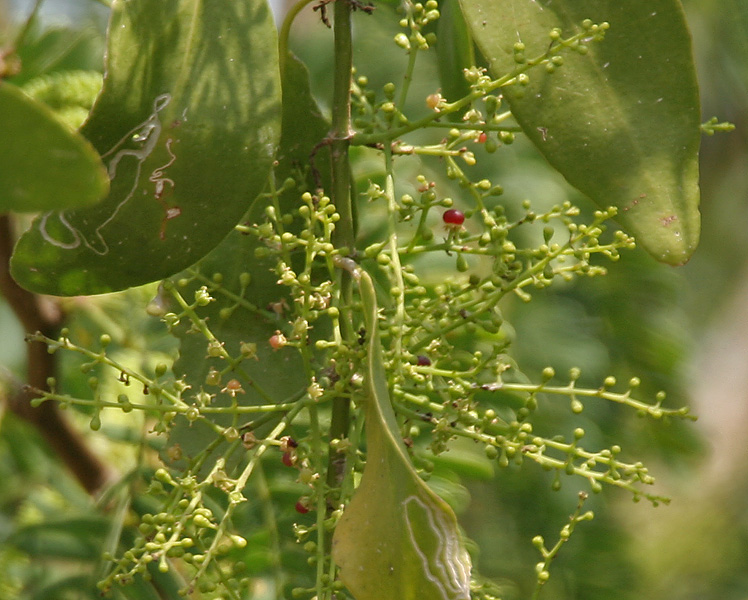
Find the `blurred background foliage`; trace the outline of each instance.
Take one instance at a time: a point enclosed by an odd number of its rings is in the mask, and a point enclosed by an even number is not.
[[[704,121],[713,116],[737,124],[735,132],[703,138],[701,158],[703,232],[701,245],[688,265],[676,269],[656,263],[642,251],[626,252],[605,277],[560,284],[534,294],[532,302],[504,304],[503,313],[516,332],[513,353],[524,372],[533,379],[549,364],[561,375],[573,366],[582,368],[584,385],[596,386],[608,374],[626,382],[632,375],[642,378],[641,396],[653,398],[657,390],[666,389],[670,406],[690,405],[700,418],[696,424],[648,422],[619,407],[601,403],[574,417],[561,399],[543,398],[545,419],[567,434],[580,425],[601,444],[619,443],[626,454],[644,460],[657,478],[657,491],[674,499],[668,507],[632,503],[629,495],[612,489],[592,497],[588,504],[597,518],[580,526],[555,562],[543,597],[559,600],[747,600],[748,590],[748,354],[748,4],[743,0],[685,0],[700,78]],[[116,491],[95,503],[79,488],[33,429],[0,406],[0,598],[95,598],[91,584],[101,567],[100,554],[114,525],[110,515]],[[464,493],[458,501],[461,524],[482,549],[476,561],[484,575],[503,584],[505,600],[528,598],[535,583],[534,565],[540,559],[530,540],[539,533],[552,543],[574,507],[582,482],[564,478],[559,492],[551,492],[553,476],[529,464],[495,470],[494,477],[463,477]],[[35,78],[74,69],[101,70],[106,7],[83,0],[46,0],[20,54],[23,69],[13,82],[22,85]],[[154,291],[151,287],[115,296],[66,300],[72,337],[83,343],[105,332],[112,334],[121,359],[148,365],[174,353],[174,345],[161,326],[142,310]],[[538,209],[569,199],[590,213],[593,208],[546,165],[529,144],[519,140],[513,147],[479,157],[478,169],[507,190],[501,200],[510,208],[529,198]],[[98,453],[119,473],[131,473],[127,485],[142,485],[142,474],[158,465],[154,457],[141,458],[155,444],[141,415],[105,414],[101,432],[88,431],[85,415],[70,414]],[[356,67],[378,91],[407,60],[391,41],[398,28],[390,7],[382,3],[372,17],[357,12]],[[294,27],[293,50],[308,64],[320,105],[330,104],[331,34],[310,9]],[[24,378],[23,331],[6,305],[0,303],[0,388],[7,394]],[[422,53],[411,93],[411,112],[427,111],[424,98],[439,87],[434,53]],[[0,0],[0,47],[6,45],[32,7],[30,3]],[[86,381],[74,360],[65,360],[60,375],[68,392],[85,393]],[[354,166],[362,192],[382,168],[361,151]],[[266,480],[275,490],[288,490],[289,507],[299,492],[270,464]],[[249,507],[243,517],[267,538],[268,520]],[[267,556],[248,557],[245,562],[261,573]],[[375,219],[362,228],[362,238],[375,234]],[[290,526],[291,510],[278,517],[281,528]],[[462,470],[453,464],[443,472],[452,479]],[[132,590],[129,597],[151,597],[143,590]],[[254,597],[266,597],[259,583]]]

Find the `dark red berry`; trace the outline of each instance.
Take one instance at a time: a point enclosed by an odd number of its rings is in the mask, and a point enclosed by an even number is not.
[[[446,225],[453,226],[461,226],[465,220],[465,216],[463,212],[459,210],[455,209],[449,209],[443,213],[443,220]]]
[[[431,361],[427,356],[423,355],[418,355],[417,358],[417,365],[420,366],[429,366],[431,365]]]
[[[485,132],[481,132],[478,138],[478,143],[485,143],[488,137],[486,133]]]
[[[290,452],[284,452],[282,456],[282,461],[285,466],[289,467],[293,467],[295,462],[293,454],[289,451]]]
[[[302,500],[299,500],[295,505],[295,509],[297,512],[301,514],[305,514],[309,512],[309,509]]]

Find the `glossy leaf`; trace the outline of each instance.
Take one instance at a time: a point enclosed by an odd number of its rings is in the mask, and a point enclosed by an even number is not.
[[[48,210],[89,205],[101,200],[108,192],[109,182],[105,168],[98,154],[84,138],[61,123],[47,107],[29,97],[13,85],[0,82],[0,212],[15,211],[24,212]]]
[[[201,259],[229,233],[264,186],[279,137],[280,121],[280,89],[275,24],[266,3],[261,0],[127,0],[114,0],[109,29],[107,68],[103,91],[82,131],[102,154],[113,184],[107,201],[92,209],[43,214],[20,240],[12,262],[13,276],[25,287],[37,292],[61,295],[92,294],[114,291],[168,277]]]
[[[679,0],[649,0],[630,2],[608,0],[463,0],[462,5],[476,41],[489,62],[492,73],[498,77],[515,69],[513,44],[523,42],[527,59],[542,55],[549,48],[549,31],[559,27],[565,38],[579,31],[583,19],[611,24],[602,43],[589,43],[587,54],[565,52],[563,65],[551,74],[542,66],[529,70],[529,86],[506,86],[504,93],[518,122],[546,159],[573,185],[602,207],[617,206],[619,222],[637,238],[638,243],[657,259],[675,265],[686,263],[697,245],[700,231],[698,173],[700,106],[689,34]]]
[[[408,458],[390,401],[378,330],[376,300],[372,281],[368,274],[356,269],[359,278],[368,334],[366,382],[367,400],[365,406],[367,453],[367,461],[360,484],[337,526],[333,538],[333,558],[340,568],[339,577],[357,600],[380,600],[384,598],[403,600],[465,600],[469,599],[470,558],[463,546],[454,511],[421,480]]]

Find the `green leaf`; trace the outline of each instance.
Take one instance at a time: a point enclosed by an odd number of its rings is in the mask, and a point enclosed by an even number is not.
[[[82,71],[76,70],[43,75],[33,79],[24,85],[22,89],[27,95],[49,107],[58,119],[73,129],[78,129],[85,121],[102,86],[102,74],[96,71]]]
[[[175,331],[180,340],[179,357],[173,367],[175,375],[191,387],[188,397],[190,402],[197,402],[197,394],[204,393],[213,395],[210,405],[212,410],[223,407],[227,412],[206,414],[208,420],[223,427],[238,427],[263,416],[255,414],[238,416],[229,408],[235,404],[242,406],[274,404],[299,397],[307,385],[301,357],[295,349],[288,347],[274,350],[268,341],[284,323],[270,307],[275,305],[280,312],[290,301],[286,288],[277,284],[278,276],[273,269],[275,260],[255,258],[255,249],[262,244],[257,238],[243,235],[235,231],[193,269],[174,278],[175,283],[182,277],[194,277],[190,284],[178,289],[187,302],[192,302],[195,290],[205,285],[215,300],[197,310],[199,317],[205,320],[212,333],[232,357],[240,357],[242,343],[254,345],[255,355],[245,359],[216,383],[207,380],[211,369],[220,372],[227,368],[226,359],[208,355],[208,340],[194,330],[186,317]],[[173,448],[178,444],[182,458],[193,459],[217,439],[215,430],[204,420],[191,421],[178,416],[169,434],[169,448],[162,454],[166,463],[173,467],[183,467],[184,463],[170,460],[175,454]],[[201,472],[208,472],[218,456],[226,455],[228,446],[226,441],[213,449],[209,458],[202,463]],[[243,390],[234,401],[224,388],[230,379],[239,380]],[[227,471],[242,457],[236,451],[227,465]],[[257,202],[253,215],[260,216],[265,203]]]
[[[282,85],[284,101],[283,108],[281,141],[278,156],[278,167],[275,172],[279,184],[288,176],[301,174],[311,186],[321,183],[325,185],[329,180],[329,155],[327,151],[317,152],[319,144],[329,134],[330,124],[323,116],[311,92],[308,68],[305,64],[289,51],[282,63]],[[312,173],[311,165],[313,161],[316,173]]]
[[[281,308],[291,302],[286,289],[277,284],[278,276],[274,270],[275,258],[256,258],[254,250],[265,245],[257,239],[234,232],[196,266],[202,277],[180,291],[189,301],[197,288],[207,284],[216,300],[200,311],[200,318],[206,318],[211,330],[233,356],[238,356],[241,342],[256,344],[256,359],[248,359],[231,375],[240,381],[245,392],[236,397],[241,405],[278,403],[288,399],[307,387],[300,355],[292,348],[271,349],[269,340],[283,323],[268,307],[274,305]],[[315,185],[310,165],[312,152],[329,130],[329,124],[322,116],[310,90],[308,70],[301,61],[289,53],[283,62],[282,83],[284,99],[281,140],[273,176],[279,186],[289,177]],[[219,371],[225,367],[221,358],[206,358],[206,339],[189,332],[189,323],[184,323],[177,332],[180,338],[180,357],[173,370],[198,392],[202,390],[217,395],[212,406],[229,406],[229,395],[220,392],[226,382],[218,386],[207,386],[206,377],[211,368]],[[207,423],[200,421],[192,423],[180,418],[170,432],[169,446],[179,445],[184,457],[193,458],[215,439],[215,432]],[[290,213],[298,203],[302,187],[279,190],[278,208],[281,213]],[[265,221],[265,209],[271,203],[268,197],[260,197],[254,203],[246,220],[258,224]],[[323,183],[329,179],[327,152],[316,155],[315,166]],[[211,421],[228,427],[232,423],[230,415],[211,415]],[[225,443],[215,449],[212,456],[219,456],[227,449]],[[206,460],[202,470],[211,468],[215,460]],[[214,274],[220,274],[221,285],[215,283]],[[249,276],[249,284],[241,284],[241,278]],[[191,272],[173,278],[192,277]],[[292,223],[287,230],[295,229]]]
[[[590,19],[595,23],[607,22],[611,25],[602,42],[589,44],[587,53],[564,52],[564,64],[551,74],[543,65],[528,71],[529,86],[511,85],[503,90],[521,127],[555,169],[601,207],[617,206],[619,222],[637,238],[638,243],[657,259],[675,265],[686,263],[696,247],[700,231],[698,173],[700,106],[689,34],[679,0],[649,0],[633,2],[614,0],[461,0],[474,37],[497,77],[515,69],[514,43],[523,42],[528,60],[541,55],[550,47],[549,31],[560,27],[564,38],[581,31],[582,20]]]
[[[357,600],[399,599],[467,600],[470,596],[469,587],[471,565],[469,556],[463,546],[454,511],[421,480],[408,458],[390,401],[378,330],[378,314],[373,283],[368,274],[356,268],[355,275],[359,277],[368,334],[366,382],[367,400],[365,405],[367,452],[367,461],[360,484],[337,526],[333,538],[333,558],[340,568],[339,577]]]
[[[104,518],[96,516],[89,516],[46,521],[17,529],[10,538],[10,543],[37,559],[53,557],[57,558],[91,560],[98,558],[100,551],[101,538],[106,530],[107,522]]]
[[[19,72],[8,79],[12,84],[22,87],[31,80],[42,75],[65,71],[86,70],[103,71],[104,35],[92,27],[77,28],[57,26],[41,28],[36,19],[23,41],[23,45],[17,49],[17,56],[22,67]]]
[[[437,23],[437,41],[436,48],[438,59],[438,67],[442,92],[448,101],[453,102],[467,95],[470,91],[470,87],[464,76],[464,70],[473,66],[476,62],[473,41],[461,10],[458,0],[446,0],[439,5],[441,15]]]
[[[27,96],[15,86],[0,82],[0,212],[12,211],[29,212],[82,206],[95,203],[107,194],[109,184],[105,169],[98,154],[84,138],[61,123],[47,107]]]
[[[265,1],[235,0],[114,0],[109,29],[107,68],[103,91],[82,131],[102,154],[112,181],[111,193],[104,203],[92,209],[43,214],[19,241],[12,263],[13,275],[21,285],[33,291],[60,295],[93,294],[119,290],[171,276],[202,258],[231,231],[265,184],[280,131],[280,88],[275,23]]]

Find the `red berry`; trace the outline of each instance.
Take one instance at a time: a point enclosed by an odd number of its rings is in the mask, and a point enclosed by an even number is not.
[[[302,500],[299,500],[295,505],[295,509],[298,513],[303,514],[305,514],[309,512],[309,508],[304,504]]]
[[[486,133],[485,132],[481,132],[478,138],[478,143],[485,143],[488,137]]]
[[[431,361],[427,356],[423,355],[418,355],[417,358],[417,365],[420,366],[429,366],[431,365]]]
[[[285,466],[289,467],[293,467],[295,462],[295,458],[292,453],[289,450],[288,452],[284,452],[282,456],[282,461]]]
[[[459,210],[455,209],[449,209],[443,213],[443,219],[444,223],[450,226],[461,226],[465,220],[465,216],[463,212]]]

